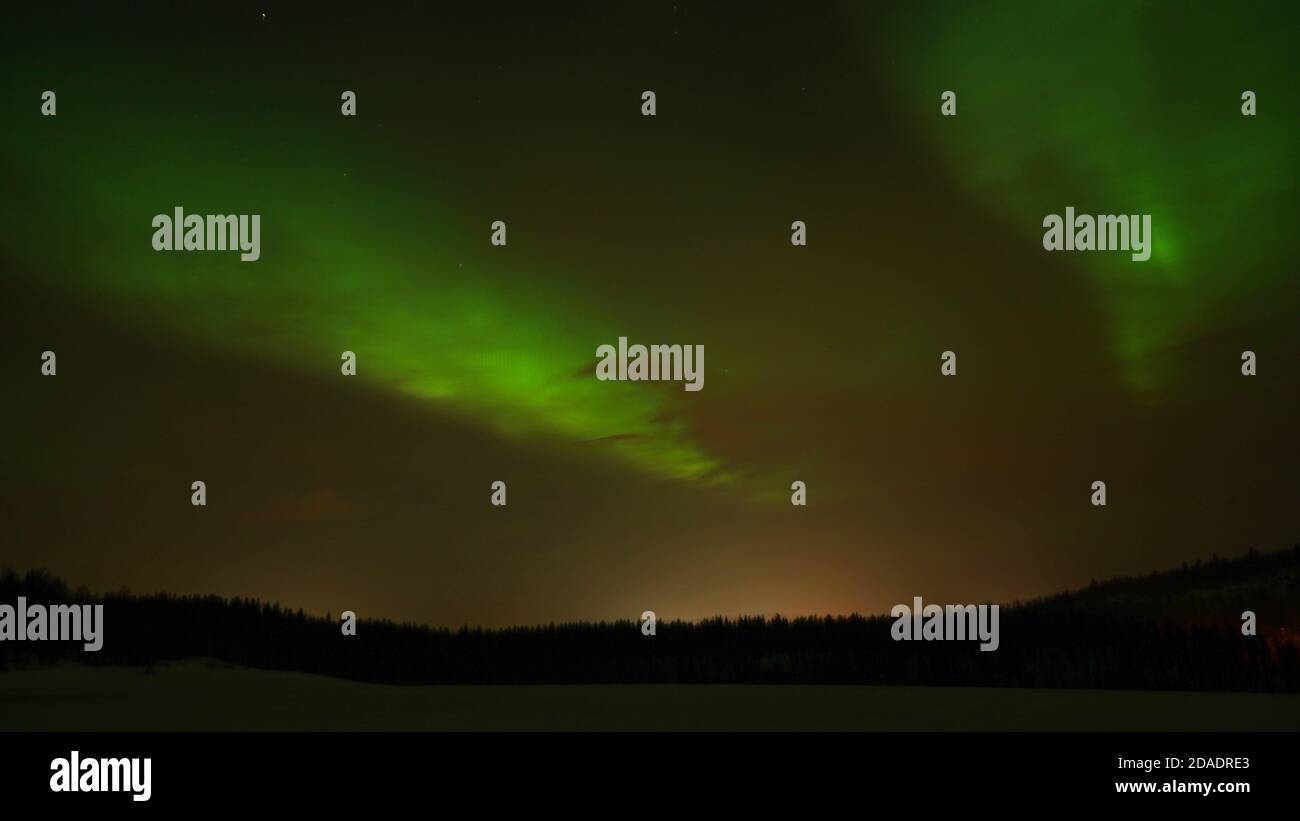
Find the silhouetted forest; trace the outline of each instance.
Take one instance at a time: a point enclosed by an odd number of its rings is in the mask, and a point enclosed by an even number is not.
[[[889,616],[711,619],[698,622],[660,622],[655,637],[643,636],[636,621],[567,624],[493,630],[466,628],[452,630],[383,621],[359,621],[356,637],[343,637],[337,618],[311,616],[254,600],[119,593],[99,596],[69,587],[48,573],[0,571],[0,603],[13,605],[21,594],[30,604],[103,603],[105,624],[103,650],[85,654],[78,642],[0,642],[0,670],[65,659],[96,665],[148,665],[191,657],[209,657],[248,667],[315,673],[362,681],[401,684],[538,683],[826,683],[1257,691],[1300,691],[1300,549],[1201,562],[1139,578],[1121,578],[1037,600],[1001,607],[999,650],[981,653],[974,641],[893,641]],[[1258,636],[1242,636],[1240,615],[1247,609],[1258,615]]]

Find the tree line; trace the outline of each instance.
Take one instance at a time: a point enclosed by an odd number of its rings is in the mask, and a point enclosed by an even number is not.
[[[936,685],[1300,692],[1300,547],[1289,550],[1201,562],[1142,577],[1114,579],[1078,590],[1000,607],[1001,643],[997,652],[980,652],[974,641],[893,641],[890,616],[749,617],[660,622],[655,636],[644,636],[635,620],[492,629],[432,627],[381,620],[359,621],[356,637],[342,635],[338,620],[251,599],[120,592],[97,596],[84,589],[75,590],[48,572],[0,570],[0,602],[104,604],[104,649],[86,654],[76,642],[0,642],[0,670],[67,659],[89,664],[145,666],[192,657],[207,657],[246,667],[313,673],[369,682],[408,684],[710,683]],[[1256,614],[1256,635],[1243,635],[1243,611]]]

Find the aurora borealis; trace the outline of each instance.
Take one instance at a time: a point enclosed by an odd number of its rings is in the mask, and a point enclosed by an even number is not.
[[[4,34],[1,242],[4,563],[48,568],[88,587],[262,596],[296,607],[450,624],[502,624],[631,617],[650,607],[666,619],[747,613],[883,612],[898,600],[1005,600],[1300,538],[1296,233],[1298,13],[1283,3],[1244,5],[1231,15],[1175,3],[925,4],[907,9],[668,3],[642,8],[446,5],[332,13],[236,3],[205,14],[147,7],[64,17],[31,9]],[[1151,213],[1153,257],[1044,254],[1040,220],[1070,205],[1088,213]],[[595,350],[621,337],[707,346],[706,388],[596,380]],[[150,218],[172,211],[261,214],[261,258],[153,251]],[[1110,484],[1108,508],[1087,505],[1093,479]],[[509,482],[509,507],[489,507],[488,485]],[[192,480],[208,482],[209,507],[188,506]],[[957,91],[958,117],[939,117],[939,93]],[[58,116],[39,116],[41,90],[58,92]],[[1259,376],[1240,376],[1240,351],[1259,354]],[[793,480],[808,483],[809,507],[788,505]],[[958,352],[959,376],[938,375],[942,351]],[[1259,116],[1240,116],[1241,90],[1259,94]],[[358,117],[339,116],[341,91],[357,92]],[[809,246],[790,246],[789,224],[807,221]],[[338,375],[343,350],[357,352],[358,377]],[[508,222],[508,246],[489,245],[489,224]],[[642,90],[657,91],[657,116],[639,116]],[[58,377],[38,373],[45,349],[59,354]]]

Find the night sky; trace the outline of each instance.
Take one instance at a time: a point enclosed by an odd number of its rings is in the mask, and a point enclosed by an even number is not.
[[[1204,3],[925,3],[896,4],[422,4],[332,12],[229,2],[204,13],[149,6],[93,12],[30,9],[0,32],[0,564],[48,569],[90,589],[256,596],[307,609],[453,625],[712,615],[885,612],[898,601],[1007,601],[1204,558],[1300,541],[1300,280],[1296,261],[1299,14],[1292,3],[1211,5]],[[1043,251],[1041,219],[1070,206],[1081,212],[1152,214],[1153,257]],[[197,214],[261,214],[261,257],[153,251],[151,219],[178,206]],[[597,346],[629,341],[704,345],[705,387],[595,380]],[[508,507],[489,505],[492,481],[508,482]],[[790,245],[791,221],[808,223],[808,247]],[[957,91],[958,116],[940,116],[940,93]],[[808,507],[789,504],[792,481],[807,482]],[[942,351],[957,352],[958,376],[939,375]],[[1090,505],[1092,481],[1108,482],[1108,506]],[[342,91],[356,91],[358,117],[340,116]],[[41,351],[57,352],[58,376],[40,375]],[[1241,351],[1257,352],[1259,375],[1241,376]],[[207,482],[208,506],[190,506],[192,481]],[[43,90],[57,92],[57,117],[39,115]],[[489,224],[507,222],[508,246],[492,247]],[[358,376],[339,374],[343,350],[357,352]],[[642,91],[657,92],[657,116],[640,116]],[[1240,115],[1244,89],[1258,94],[1258,116]]]

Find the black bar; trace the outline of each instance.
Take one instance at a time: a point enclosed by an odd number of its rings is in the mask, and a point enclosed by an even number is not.
[[[1192,802],[1216,812],[1233,811],[1249,804],[1289,800],[1294,794],[1297,736],[1289,733],[1154,734],[760,733],[714,734],[316,733],[7,734],[0,748],[4,806],[140,811],[149,808],[227,810],[422,807],[421,814],[451,813],[462,802],[469,813],[510,803],[534,813],[543,808],[607,808],[609,816],[660,805],[665,811],[710,805],[763,808],[843,805],[858,813],[901,801],[919,808],[955,804],[968,809],[1023,810],[1095,805],[1181,808]],[[151,797],[135,802],[129,793],[56,793],[50,790],[51,761],[75,750],[81,758],[151,758]],[[1249,792],[1120,794],[1116,783],[1173,783],[1247,784]],[[1120,759],[1162,761],[1159,769],[1119,769]],[[1236,767],[1192,768],[1196,758]],[[1171,757],[1184,763],[1173,771],[1163,764]]]

